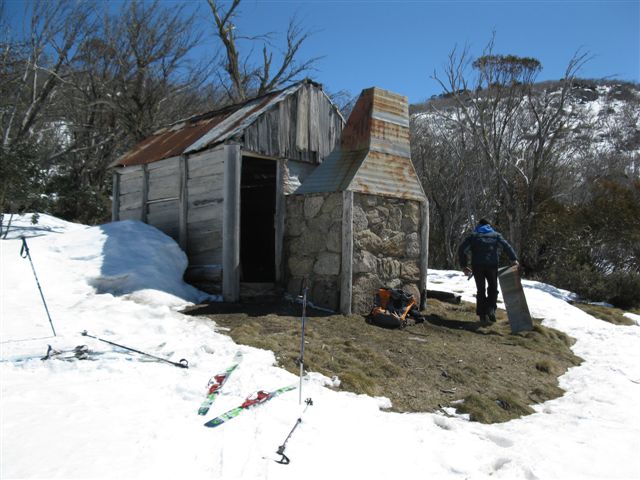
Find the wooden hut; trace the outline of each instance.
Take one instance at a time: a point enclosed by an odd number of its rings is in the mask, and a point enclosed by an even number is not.
[[[289,87],[240,104],[193,117],[162,129],[138,144],[114,163],[113,186],[113,220],[137,219],[153,225],[178,241],[189,258],[188,279],[220,291],[227,302],[239,300],[242,283],[282,283],[284,272],[283,244],[285,219],[285,197],[293,192],[338,144],[344,123],[340,113],[317,83],[305,79]]]

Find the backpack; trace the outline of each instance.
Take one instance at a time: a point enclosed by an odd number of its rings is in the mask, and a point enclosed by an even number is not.
[[[409,316],[415,317],[417,321],[425,321],[418,312],[416,301],[412,295],[400,289],[380,288],[374,297],[374,304],[373,308],[366,318],[367,323],[382,327],[391,329],[398,328],[403,328],[407,326]]]

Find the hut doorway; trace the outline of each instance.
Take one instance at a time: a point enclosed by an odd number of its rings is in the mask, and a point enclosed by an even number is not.
[[[274,218],[276,206],[276,176],[277,162],[272,160],[242,156],[240,220],[241,220],[240,241],[241,281],[253,283],[275,283],[275,233]]]

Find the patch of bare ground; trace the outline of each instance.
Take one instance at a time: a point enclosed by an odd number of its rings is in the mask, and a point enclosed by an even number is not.
[[[454,305],[430,299],[425,314],[427,321],[399,330],[388,330],[367,324],[363,316],[328,315],[322,312],[309,310],[306,326],[305,365],[307,370],[319,372],[329,377],[337,376],[341,381],[340,390],[391,398],[393,412],[433,412],[449,405],[470,414],[471,420],[487,423],[501,422],[534,412],[530,405],[561,396],[563,392],[558,385],[558,377],[581,361],[569,348],[574,341],[562,332],[542,326],[535,320],[534,331],[511,335],[505,312],[499,310],[497,322],[489,327],[481,327],[474,312],[474,304]],[[183,313],[208,317],[219,326],[224,327],[235,342],[273,351],[280,366],[297,375],[301,328],[301,306],[290,303],[275,304],[214,304],[192,307]]]

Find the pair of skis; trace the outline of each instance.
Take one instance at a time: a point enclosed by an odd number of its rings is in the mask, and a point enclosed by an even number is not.
[[[210,428],[216,427],[239,415],[243,411],[260,405],[285,392],[295,389],[295,385],[291,385],[271,392],[261,390],[251,395],[240,405],[228,411],[223,414],[208,421],[204,425]],[[239,351],[234,358],[234,362],[224,371],[211,377],[207,386],[207,396],[198,410],[198,415],[206,415],[216,398],[220,393],[221,388],[226,382],[233,371],[238,367],[243,355]]]

